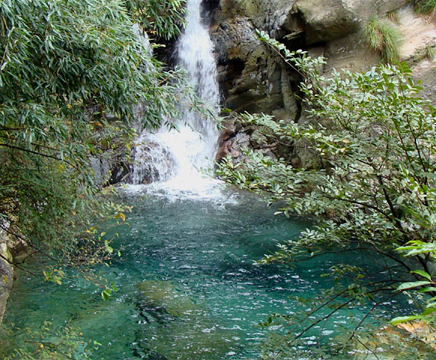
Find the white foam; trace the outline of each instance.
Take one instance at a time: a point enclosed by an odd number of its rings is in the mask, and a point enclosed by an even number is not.
[[[163,128],[153,134],[143,133],[137,142],[136,158],[132,177],[134,184],[140,184],[152,180],[152,184],[141,186],[136,185],[127,187],[126,193],[151,192],[166,196],[171,199],[184,198],[195,199],[222,200],[229,196],[224,192],[225,184],[218,180],[204,175],[204,169],[212,168],[216,151],[219,132],[213,119],[186,109],[184,113],[184,119],[176,124],[178,129],[171,129]],[[217,81],[217,73],[215,60],[213,54],[213,46],[208,29],[202,22],[201,15],[201,0],[188,0],[187,7],[186,28],[179,41],[177,47],[180,66],[186,69],[191,84],[200,98],[208,103],[213,109],[218,110],[219,98],[219,87]]]

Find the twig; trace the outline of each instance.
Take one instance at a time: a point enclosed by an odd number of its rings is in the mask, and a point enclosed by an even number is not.
[[[0,258],[2,259],[11,265],[18,268],[19,269],[30,274],[31,275],[35,277],[38,277],[38,275],[29,270],[26,269],[22,267],[11,261],[7,258],[1,254],[0,253]]]
[[[46,154],[28,149],[8,144],[2,143],[1,142],[0,147],[5,147],[17,150],[34,154],[43,157],[48,158],[67,163],[68,164],[77,170],[80,171],[80,170],[77,165],[74,164],[67,160],[59,158],[59,157],[52,155]]]

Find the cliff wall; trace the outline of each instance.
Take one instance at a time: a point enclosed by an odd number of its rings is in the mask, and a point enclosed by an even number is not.
[[[398,60],[408,62],[418,77],[424,80],[424,96],[436,101],[436,80],[434,60],[430,55],[436,44],[436,27],[434,17],[419,15],[414,11],[411,0],[228,0],[212,1],[204,0],[211,7],[215,6],[211,31],[216,43],[216,54],[224,107],[236,112],[262,113],[273,115],[279,119],[296,122],[304,121],[304,112],[298,96],[299,74],[283,62],[281,58],[257,38],[255,30],[262,30],[282,42],[291,50],[301,49],[306,50],[313,56],[324,56],[328,62],[322,70],[327,76],[333,70],[365,71],[382,61],[382,54],[370,48],[364,34],[364,28],[371,18],[376,17],[386,22],[396,30],[400,36]],[[218,158],[229,154],[236,159],[240,156],[240,148],[247,145],[268,153],[277,152],[274,144],[260,144],[256,136],[256,129],[236,127],[230,119],[221,138]],[[295,163],[305,162],[304,154],[293,154]]]

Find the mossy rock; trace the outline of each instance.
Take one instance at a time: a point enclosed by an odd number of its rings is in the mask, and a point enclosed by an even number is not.
[[[142,325],[142,330],[137,332],[136,347],[135,351],[146,358],[161,359],[220,360],[232,357],[241,351],[240,339],[243,335],[239,330],[229,329],[218,324],[205,307],[200,306],[188,295],[182,287],[169,281],[145,280],[139,286],[141,307],[144,307],[145,315],[154,317]],[[153,357],[156,353],[160,357]]]
[[[185,294],[182,289],[176,287],[170,281],[166,281],[144,280],[139,286],[141,300],[145,303],[145,307],[152,309],[161,309],[165,311],[169,314],[175,317],[179,317],[200,310],[200,307]]]

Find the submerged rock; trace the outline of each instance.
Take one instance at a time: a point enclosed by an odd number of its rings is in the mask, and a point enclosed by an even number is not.
[[[156,313],[167,314],[177,317],[190,314],[201,309],[193,300],[180,289],[175,286],[169,281],[165,281],[145,280],[139,285],[141,306],[143,310]]]
[[[242,351],[239,342],[238,330],[227,328],[217,325],[209,311],[184,291],[183,287],[168,281],[146,280],[139,285],[139,300],[137,307],[141,312],[141,317],[146,319],[141,330],[137,331],[135,345],[135,353],[140,354],[143,358],[160,360],[169,359],[204,360],[220,360]],[[167,339],[164,343],[161,339]]]

